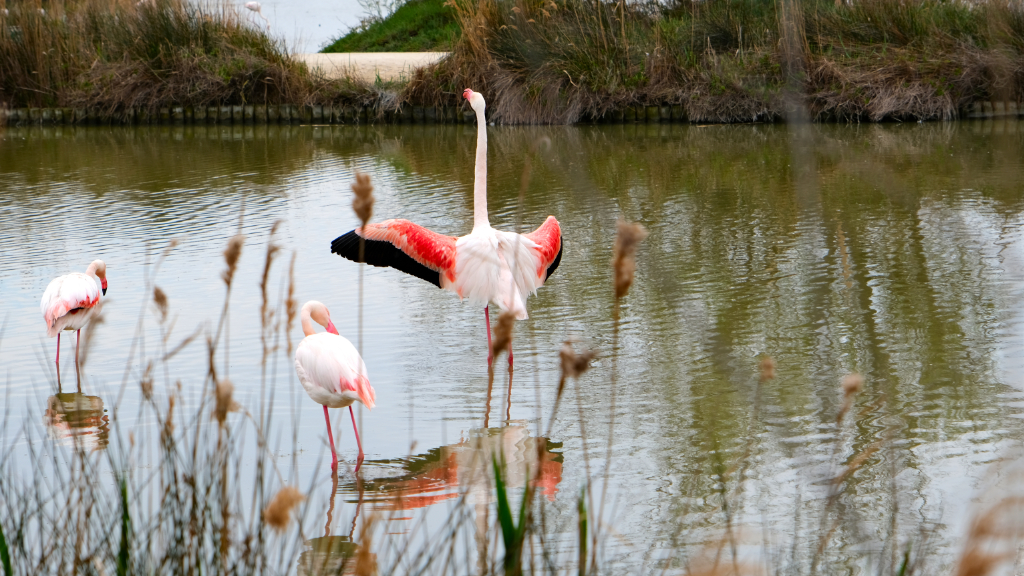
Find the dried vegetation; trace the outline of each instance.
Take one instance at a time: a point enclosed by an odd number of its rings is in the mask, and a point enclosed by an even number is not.
[[[587,0],[452,0],[464,31],[452,58],[420,73],[408,87],[409,100],[453,104],[459,88],[470,85],[488,95],[490,118],[503,123],[569,123],[632,114],[632,106],[676,106],[676,114],[697,122],[769,121],[807,117],[816,120],[952,119],[977,100],[1019,101],[1024,94],[1024,9],[1018,1],[964,2],[888,0],[759,2],[755,0],[672,1],[665,3],[591,2]]]

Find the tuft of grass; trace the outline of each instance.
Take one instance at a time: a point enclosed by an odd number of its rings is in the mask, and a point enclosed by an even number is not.
[[[459,34],[459,29],[454,10],[443,0],[413,0],[402,5],[389,18],[377,20],[354,29],[327,45],[321,51],[327,53],[352,52],[393,52],[448,51]]]
[[[116,572],[117,576],[125,576],[131,572],[130,555],[132,528],[132,524],[129,510],[127,481],[123,477],[118,480],[120,496],[121,515],[120,522],[121,531],[120,536],[119,550],[117,555]]]
[[[0,12],[0,105],[11,107],[93,107],[110,116],[126,115],[130,109],[147,109],[152,112],[160,107],[321,102],[362,93],[352,82],[328,82],[312,75],[304,65],[292,59],[283,43],[247,21],[231,6],[176,0],[52,0],[41,13],[36,4],[11,4],[7,13]]]
[[[526,539],[529,522],[528,513],[531,502],[529,483],[525,487],[519,510],[518,521],[513,517],[505,483],[504,474],[506,467],[503,454],[501,454],[499,464],[499,455],[493,455],[492,461],[495,478],[495,491],[497,503],[497,516],[502,538],[505,548],[505,554],[503,562],[504,572],[507,576],[519,575],[523,573],[522,563],[523,547]]]

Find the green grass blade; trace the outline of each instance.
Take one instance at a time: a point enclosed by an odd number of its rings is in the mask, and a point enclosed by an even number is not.
[[[584,576],[587,572],[587,553],[588,531],[588,523],[586,503],[585,497],[586,493],[586,485],[581,490],[578,502],[578,510],[579,518],[578,522],[579,540],[578,572],[579,576]]]
[[[121,538],[117,561],[116,572],[118,576],[125,576],[129,573],[130,553],[131,519],[129,513],[128,503],[127,484],[125,479],[121,477],[120,484],[122,512],[121,523]]]
[[[509,551],[513,548],[515,540],[515,524],[511,512],[507,496],[506,488],[502,472],[502,466],[498,461],[497,455],[492,459],[495,473],[495,479],[497,503],[497,513],[507,556]],[[504,460],[502,456],[502,464]]]
[[[13,576],[13,571],[11,565],[8,548],[2,527],[0,525],[0,563],[3,567],[5,576]]]

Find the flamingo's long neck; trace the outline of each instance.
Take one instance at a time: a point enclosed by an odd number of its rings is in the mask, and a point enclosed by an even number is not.
[[[474,194],[474,230],[478,228],[489,228],[489,223],[487,205],[487,137],[485,116],[483,106],[477,111],[476,117],[478,128],[478,132],[475,167]]]
[[[315,330],[313,327],[311,316],[312,310],[312,306],[308,303],[301,308],[301,326],[305,336],[309,336],[315,334]]]

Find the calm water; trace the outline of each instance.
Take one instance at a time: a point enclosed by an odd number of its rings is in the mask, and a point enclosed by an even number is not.
[[[496,383],[488,415],[484,314],[424,282],[390,269],[365,270],[362,347],[379,405],[362,413],[365,509],[394,510],[393,494],[403,495],[399,523],[444,518],[479,466],[475,445],[506,452],[513,486],[525,481],[520,465],[539,466],[553,542],[575,540],[576,497],[587,478],[579,415],[583,414],[595,486],[604,475],[612,370],[612,295],[609,264],[617,217],[643,222],[651,233],[639,252],[637,280],[622,309],[617,370],[619,387],[606,518],[606,560],[639,572],[723,535],[720,472],[724,471],[743,551],[787,548],[794,535],[812,550],[829,478],[858,455],[868,455],[847,484],[835,554],[873,561],[894,526],[901,545],[934,524],[930,545],[939,565],[955,557],[965,526],[1001,476],[995,465],[1013,459],[1024,438],[1024,238],[1024,127],[1015,122],[846,126],[657,126],[490,128],[489,201],[492,225],[531,228],[553,213],[562,223],[565,247],[561,268],[529,303],[531,319],[517,324],[515,379]],[[247,238],[231,299],[227,368],[241,405],[255,409],[262,394],[273,394],[274,424],[269,438],[285,475],[314,488],[306,534],[323,534],[328,497],[336,491],[329,535],[310,543],[299,564],[346,551],[358,493],[350,473],[331,486],[322,411],[301,392],[283,353],[261,393],[260,278],[270,227],[281,220],[276,240],[284,248],[268,282],[272,300],[279,303],[294,253],[297,299],[326,302],[341,333],[357,341],[359,267],[329,253],[330,240],[355,226],[348,186],[356,169],[371,173],[376,189],[375,218],[404,217],[450,235],[470,232],[475,135],[472,127],[292,127],[8,129],[0,132],[0,309],[5,324],[0,349],[7,443],[16,461],[27,458],[31,433],[77,434],[102,447],[121,431],[152,428],[139,410],[142,371],[131,341],[142,311],[144,337],[139,346],[150,356],[161,352],[161,328],[144,292],[147,275],[169,296],[170,347],[195,330],[211,331],[221,309],[224,241],[240,229]],[[52,365],[56,342],[46,338],[38,301],[51,277],[83,269],[95,257],[108,264],[108,305],[89,352],[82,394],[75,396],[72,338],[63,338],[63,391],[58,395]],[[598,348],[601,358],[581,380],[579,408],[570,386],[548,439],[543,437],[558,381],[557,350],[567,337]],[[180,387],[185,411],[201,403],[206,353],[192,344],[154,378],[158,398]],[[836,425],[842,375],[863,373],[866,387],[842,425]],[[542,136],[551,142],[538,156],[521,210],[517,198],[528,149]],[[339,458],[354,459],[355,447],[346,413],[334,411]],[[758,388],[758,364],[765,355],[777,359],[778,377]],[[181,242],[155,270],[160,253],[174,238]],[[483,491],[468,499],[482,512],[489,498]]]

